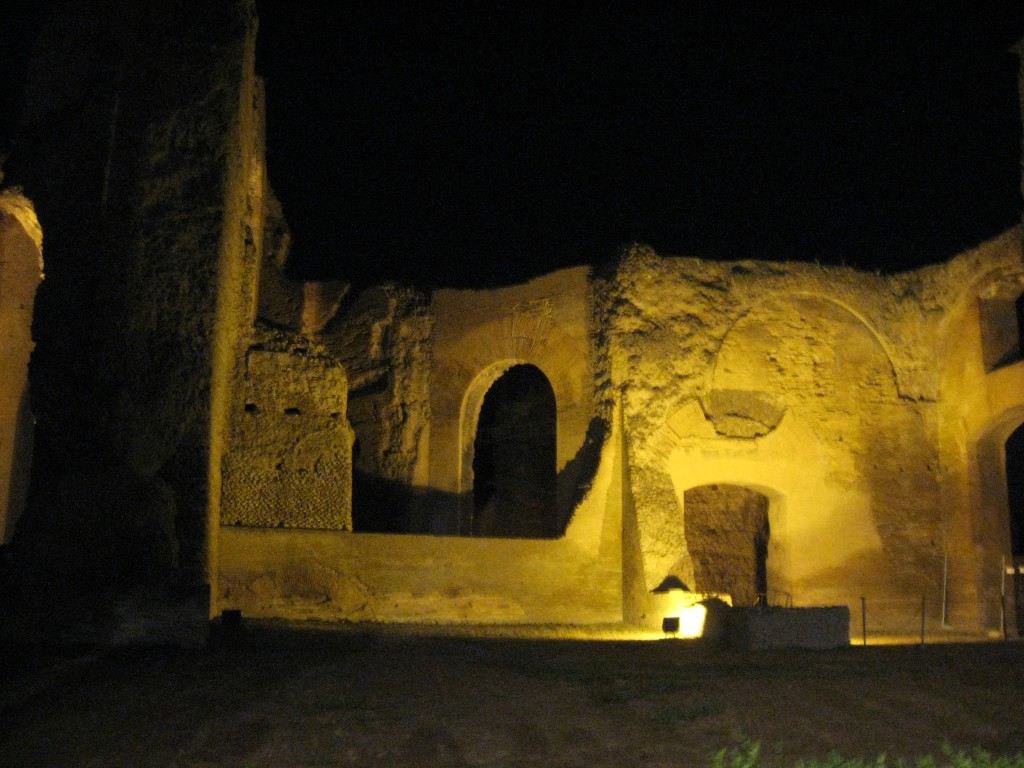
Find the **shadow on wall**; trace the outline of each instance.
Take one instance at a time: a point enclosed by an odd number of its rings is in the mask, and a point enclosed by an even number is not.
[[[452,536],[469,535],[491,538],[505,538],[499,534],[478,532],[471,534],[460,518],[461,510],[473,508],[473,493],[460,494],[413,486],[359,470],[353,470],[353,531],[367,533],[446,535]],[[575,510],[589,492],[597,472],[601,453],[610,430],[606,421],[595,417],[590,423],[583,443],[578,452],[556,476],[556,494],[557,525],[553,535],[532,538],[559,538],[564,535]]]
[[[603,448],[610,435],[610,424],[602,418],[594,417],[590,422],[583,443],[578,451],[566,464],[558,474],[556,482],[557,505],[561,535],[565,532],[575,510],[590,490],[597,473]]]
[[[458,494],[415,487],[361,470],[353,469],[353,532],[365,533],[404,534],[427,534],[436,533],[428,511],[434,509],[441,510],[458,506]]]

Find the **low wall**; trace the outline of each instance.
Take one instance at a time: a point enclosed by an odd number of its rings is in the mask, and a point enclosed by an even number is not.
[[[593,549],[572,540],[493,539],[352,533],[338,531],[221,527],[218,609],[237,609],[250,616],[301,619],[393,622],[574,624],[612,623],[622,621],[621,530],[607,530]]]
[[[750,649],[783,648],[831,649],[848,646],[850,615],[847,605],[824,607],[784,608],[732,608],[728,610],[726,621],[726,638],[731,645]]]

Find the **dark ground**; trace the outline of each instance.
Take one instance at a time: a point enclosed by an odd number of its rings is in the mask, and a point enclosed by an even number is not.
[[[0,686],[0,766],[173,766],[178,768],[264,766],[702,766],[711,752],[747,738],[759,741],[771,759],[823,756],[834,748],[849,756],[941,754],[943,744],[1013,754],[1024,751],[1024,643],[851,648],[839,651],[737,652],[673,640],[647,643],[508,639],[256,630],[248,626],[235,640],[214,639],[205,650],[158,648],[56,653],[24,648],[4,648]]]

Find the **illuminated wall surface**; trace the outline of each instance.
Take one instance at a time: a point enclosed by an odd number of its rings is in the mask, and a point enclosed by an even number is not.
[[[9,543],[27,497],[32,448],[32,419],[29,404],[28,381],[28,364],[32,346],[30,329],[35,293],[42,276],[41,231],[31,203],[21,195],[9,191],[0,193],[0,543]]]
[[[858,619],[863,596],[871,607],[871,629],[913,633],[924,597],[929,620],[970,632],[999,627],[1001,558],[1012,553],[1003,444],[1024,418],[1024,371],[1015,301],[1024,287],[1019,229],[1014,230],[945,264],[891,277],[807,264],[728,263],[661,257],[639,246],[625,255],[613,277],[596,280],[585,267],[553,273],[524,285],[485,291],[437,291],[431,297],[399,296],[387,287],[370,292],[316,336],[362,379],[348,399],[356,439],[354,527],[321,532],[234,526],[221,529],[221,604],[255,614],[387,620],[560,623],[621,621],[625,615],[660,621],[653,589],[671,575],[696,592],[726,595],[736,604],[847,605]],[[523,404],[521,431],[532,435],[546,417],[554,421],[554,530],[482,531],[480,497],[511,481],[481,478],[481,412],[508,372],[523,365],[540,371],[554,394],[554,414]],[[311,515],[304,528],[320,528]]]
[[[210,613],[365,621],[566,624],[644,623],[655,628],[673,611],[694,628],[705,614],[695,597],[713,593],[740,605],[848,606],[856,618],[865,598],[873,632],[914,633],[923,598],[930,621],[973,633],[999,629],[1003,560],[1023,553],[1024,523],[1009,510],[1021,461],[1005,447],[1024,420],[1024,366],[1019,319],[1024,276],[1019,228],[937,266],[890,277],[804,263],[714,262],[662,256],[635,245],[602,277],[581,266],[500,289],[419,291],[387,284],[350,297],[342,283],[293,284],[284,278],[290,233],[264,172],[263,87],[254,73],[255,18],[248,2],[223,8],[188,1],[153,5],[164,16],[128,48],[110,45],[118,26],[87,15],[51,29],[44,49],[67,54],[38,62],[27,101],[27,133],[7,182],[21,185],[46,235],[47,276],[36,300],[31,385],[36,431],[32,493],[19,520],[27,444],[22,438],[27,317],[40,263],[40,234],[0,204],[0,329],[9,359],[0,407],[3,529],[20,568],[70,583],[123,583],[168,574],[211,587]],[[94,69],[111,64],[112,50],[129,62],[120,81]],[[61,152],[73,121],[76,153]],[[654,593],[668,577],[687,589]]]

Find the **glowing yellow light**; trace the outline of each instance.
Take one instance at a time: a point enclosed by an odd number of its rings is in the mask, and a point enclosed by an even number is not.
[[[697,638],[703,637],[708,610],[704,601],[710,597],[720,600],[727,605],[729,601],[728,596],[708,595],[675,589],[651,593],[651,608],[657,625],[663,627],[662,638],[666,633],[678,638]],[[678,620],[678,628],[672,625],[674,620]],[[671,630],[665,631],[666,626],[672,626]]]
[[[679,621],[679,629],[678,636],[686,638],[696,638],[702,636],[707,612],[706,606],[700,604],[697,604],[681,609],[678,615]]]

